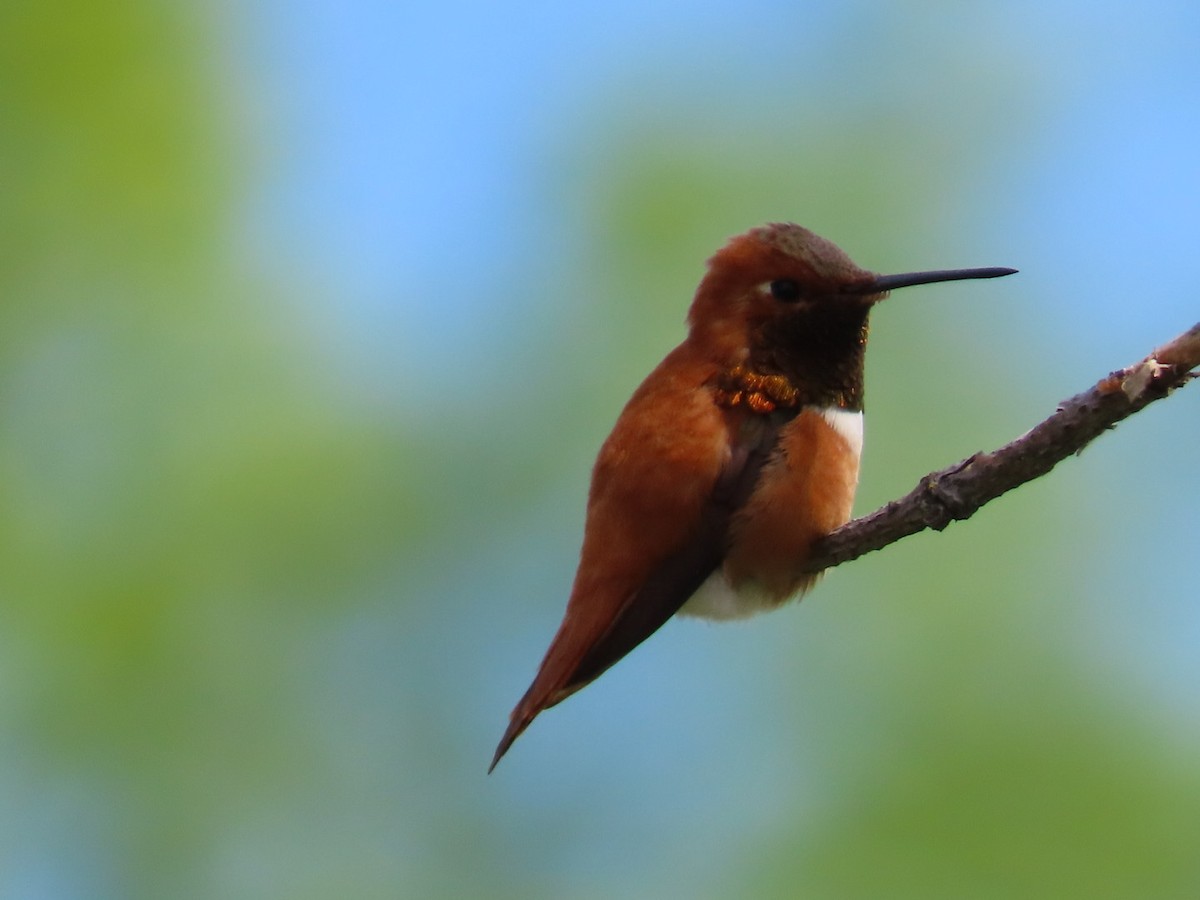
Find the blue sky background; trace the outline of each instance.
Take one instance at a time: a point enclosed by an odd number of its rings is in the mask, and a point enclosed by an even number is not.
[[[242,23],[243,57],[256,89],[242,93],[268,149],[260,189],[248,195],[248,215],[265,257],[298,281],[328,287],[306,294],[373,392],[381,379],[399,382],[390,396],[420,423],[435,415],[409,386],[431,368],[454,386],[507,366],[535,316],[566,315],[606,300],[583,282],[590,273],[562,274],[596,251],[588,246],[616,160],[647,122],[671,132],[666,149],[728,156],[736,168],[740,131],[748,127],[781,158],[810,132],[852,128],[910,167],[947,161],[946,178],[913,208],[879,217],[854,183],[831,188],[872,237],[939,226],[928,247],[903,241],[905,255],[876,261],[854,246],[854,227],[836,237],[867,265],[895,269],[964,264],[1012,264],[1022,269],[1020,284],[977,302],[1017,307],[994,318],[1015,328],[1015,343],[994,351],[1046,387],[1018,415],[1028,424],[1045,412],[1046,402],[1079,390],[1108,368],[1129,362],[1196,319],[1191,280],[1200,180],[1192,146],[1199,131],[1200,13],[1189,3],[847,4],[519,4],[304,4],[257,7]],[[806,209],[755,197],[763,216],[717,224],[677,287],[689,292],[703,260],[727,235],[767,218],[795,218],[821,231]],[[799,166],[778,173],[782,197],[828,175]],[[687,294],[652,300],[667,321],[681,319]],[[1182,654],[1191,659],[1194,612]],[[1195,525],[1194,512],[1161,510]],[[1184,408],[1160,416],[1191,421]],[[471,360],[470,366],[444,366],[454,357]]]
[[[442,391],[471,393],[494,378],[501,385],[550,322],[587,348],[641,333],[645,308],[655,330],[618,373],[588,354],[576,376],[604,397],[583,435],[565,434],[569,468],[543,487],[544,499],[514,519],[506,509],[481,544],[440,554],[409,583],[419,597],[456,596],[483,634],[452,618],[445,639],[479,648],[488,690],[466,701],[483,722],[518,695],[555,622],[571,574],[588,460],[627,390],[673,340],[702,260],[730,234],[771,218],[794,218],[835,238],[863,263],[885,269],[1006,263],[1021,268],[1020,280],[969,292],[970,310],[941,300],[930,354],[953,342],[955,364],[986,356],[985,371],[933,383],[920,403],[983,404],[971,422],[996,421],[958,438],[963,453],[1007,440],[1112,367],[1132,361],[1198,318],[1191,284],[1200,179],[1193,146],[1200,126],[1200,12],[1188,3],[856,4],[421,4],[287,4],[249,23],[249,46],[272,142],[265,190],[250,194],[250,214],[267,259],[304,282],[328,287],[307,297],[371,392],[381,390],[415,428],[442,427]],[[757,833],[788,813],[780,783],[798,776],[786,755],[760,746],[788,742],[756,702],[754,674],[707,679],[715,658],[778,660],[795,652],[796,621],[777,639],[770,623],[727,634],[683,628],[657,636],[658,648],[534,728],[481,801],[519,804],[532,822],[560,833],[546,864],[564,885],[592,879],[603,896],[620,870],[647,896],[673,885],[702,893],[717,867],[692,860],[685,873],[660,857],[662,833],[715,851],[731,832]],[[1195,398],[1179,398],[1154,420],[1127,425],[1081,466],[1052,476],[1086,495],[1120,490],[1128,520],[1096,501],[1106,536],[1076,550],[1059,587],[1073,594],[1067,643],[1103,675],[1195,736],[1200,619],[1193,590],[1159,591],[1155,585],[1194,583],[1185,555],[1200,523],[1193,503],[1172,503],[1195,479],[1184,446],[1196,438]],[[672,249],[655,295],[623,299],[624,322],[609,322],[605,249],[621,245],[618,207],[643,186],[625,160],[638,154],[733,174],[734,184],[709,183],[713,218],[662,242]],[[680,749],[712,738],[704,722],[716,712],[761,748],[733,782],[713,774],[747,751],[741,742],[698,758]],[[890,176],[820,168],[822,141],[850,152],[858,140],[893,164]],[[994,418],[969,385],[986,376],[1012,379],[1014,394]],[[517,405],[513,428],[557,432],[555,411]],[[588,794],[596,828],[573,823],[567,783]],[[517,650],[497,652],[493,637],[513,615],[524,624]],[[728,201],[766,147],[762,186]],[[1013,558],[1008,567],[1028,569],[1006,589],[1021,592],[1047,563]],[[863,490],[878,503],[911,485],[911,478]],[[914,475],[956,459],[953,450],[915,462]],[[1024,516],[1056,495],[1046,487]],[[1155,547],[1158,528],[1179,537]],[[666,696],[678,714],[661,719]],[[820,783],[799,791],[820,798]]]
[[[13,168],[0,209],[0,290],[6,294],[0,357],[0,799],[0,895],[19,897],[509,896],[513,897],[1194,896],[1195,822],[1200,803],[1200,611],[1196,589],[1198,389],[1155,405],[1046,477],[938,535],[923,535],[837,570],[802,605],[732,627],[673,622],[583,693],[539,719],[490,778],[483,774],[503,725],[556,627],[574,571],[591,460],[628,394],[683,333],[683,316],[707,257],[730,236],[767,221],[798,220],[877,271],[1010,264],[1016,278],[913,291],[874,314],[861,514],[909,490],[922,474],[1017,436],[1070,396],[1200,320],[1192,283],[1200,192],[1200,8],[1187,2],[513,3],[270,2],[221,8],[78,0],[70,17],[14,7],[0,14],[0,166]]]
[[[1121,234],[1122,257],[1137,261],[1185,259],[1186,222],[1197,192],[1186,139],[1200,115],[1190,102],[1198,65],[1193,49],[1198,15],[1189,4],[1007,4],[1003,7],[852,4],[753,4],[733,10],[720,4],[525,4],[507,9],[484,4],[296,4],[264,9],[251,25],[249,64],[261,78],[254,115],[264,114],[274,149],[263,216],[270,238],[362,287],[346,315],[377,305],[368,298],[406,293],[405,284],[439,282],[469,243],[477,283],[463,286],[484,290],[571,222],[570,210],[545,195],[547,167],[602,178],[605,149],[592,143],[618,117],[651,109],[659,121],[707,125],[700,141],[725,139],[749,118],[820,129],[822,111],[886,120],[890,96],[924,109],[919,118],[932,123],[974,118],[971,96],[919,56],[926,52],[952,62],[983,53],[999,70],[979,79],[980,101],[1010,117],[977,124],[1003,149],[977,175],[983,192],[1002,170],[1006,183],[977,216],[1018,246],[1032,245],[1086,282],[1065,294],[1089,293],[1118,307],[1132,280],[1103,291],[1122,274],[1075,258]],[[1051,218],[1033,233],[1019,213],[1034,204]],[[435,329],[448,311],[414,309]],[[873,43],[866,59],[854,55],[854,38]],[[1022,100],[1034,108],[1003,107],[1004,100]]]

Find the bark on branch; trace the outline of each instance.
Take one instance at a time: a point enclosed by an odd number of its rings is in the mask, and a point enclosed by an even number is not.
[[[1023,435],[991,453],[978,453],[948,468],[926,475],[908,495],[845,525],[818,543],[805,569],[814,572],[846,562],[928,528],[943,530],[951,521],[969,518],[983,505],[1018,486],[1049,472],[1058,462],[1075,453],[1123,419],[1162,398],[1194,377],[1192,370],[1200,366],[1200,323],[1135,364],[1107,376],[1090,389],[1061,403],[1054,414]]]

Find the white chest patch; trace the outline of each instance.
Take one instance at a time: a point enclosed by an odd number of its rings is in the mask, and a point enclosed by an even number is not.
[[[821,417],[846,441],[856,458],[861,458],[864,436],[864,421],[862,411],[853,411],[832,407],[821,410]]]

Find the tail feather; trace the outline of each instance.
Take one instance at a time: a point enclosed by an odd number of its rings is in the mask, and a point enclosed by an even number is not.
[[[525,729],[535,716],[530,713],[519,718],[514,714],[507,729],[497,747],[492,761],[488,769],[488,775],[492,772],[516,739]]]
[[[570,627],[573,618],[568,615],[551,644],[530,687],[511,712],[509,725],[499,743],[488,772],[492,771],[514,742],[542,711],[555,705],[589,683],[600,673],[596,672],[584,678],[580,677],[580,656],[586,654],[587,643],[575,628]]]
[[[488,771],[492,770],[517,738],[541,711],[554,705],[590,683],[666,623],[719,565],[732,508],[725,500],[727,491],[748,490],[749,481],[741,471],[727,479],[730,484],[714,495],[720,501],[709,506],[689,541],[656,565],[633,593],[625,595],[619,604],[591,609],[579,603],[573,594],[567,613],[528,691],[514,709]]]
[[[546,667],[544,662],[542,669],[529,689],[512,711],[509,724],[497,747],[488,771],[489,775],[514,742],[542,711],[554,705],[587,683],[580,682],[567,689],[546,688],[542,683],[545,679]]]

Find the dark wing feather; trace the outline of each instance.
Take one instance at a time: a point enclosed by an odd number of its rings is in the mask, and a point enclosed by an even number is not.
[[[791,410],[768,415],[747,415],[740,424],[729,462],[722,471],[706,504],[693,539],[663,561],[650,575],[617,616],[608,632],[584,656],[564,690],[563,697],[592,681],[665,624],[720,565],[727,548],[730,525],[734,515],[749,497],[757,483],[762,468],[777,446],[780,428],[796,414]]]
[[[558,672],[553,685],[543,683],[543,675],[548,674],[545,661],[539,675],[513,711],[509,726],[498,746],[489,772],[537,714],[588,684],[661,627],[720,565],[726,551],[731,521],[753,491],[763,467],[778,445],[780,431],[799,410],[779,410],[767,415],[751,413],[742,409],[728,411],[736,437],[732,442],[730,459],[722,470],[703,510],[697,528],[680,548],[665,558],[623,605],[608,628],[583,655],[566,677]]]

